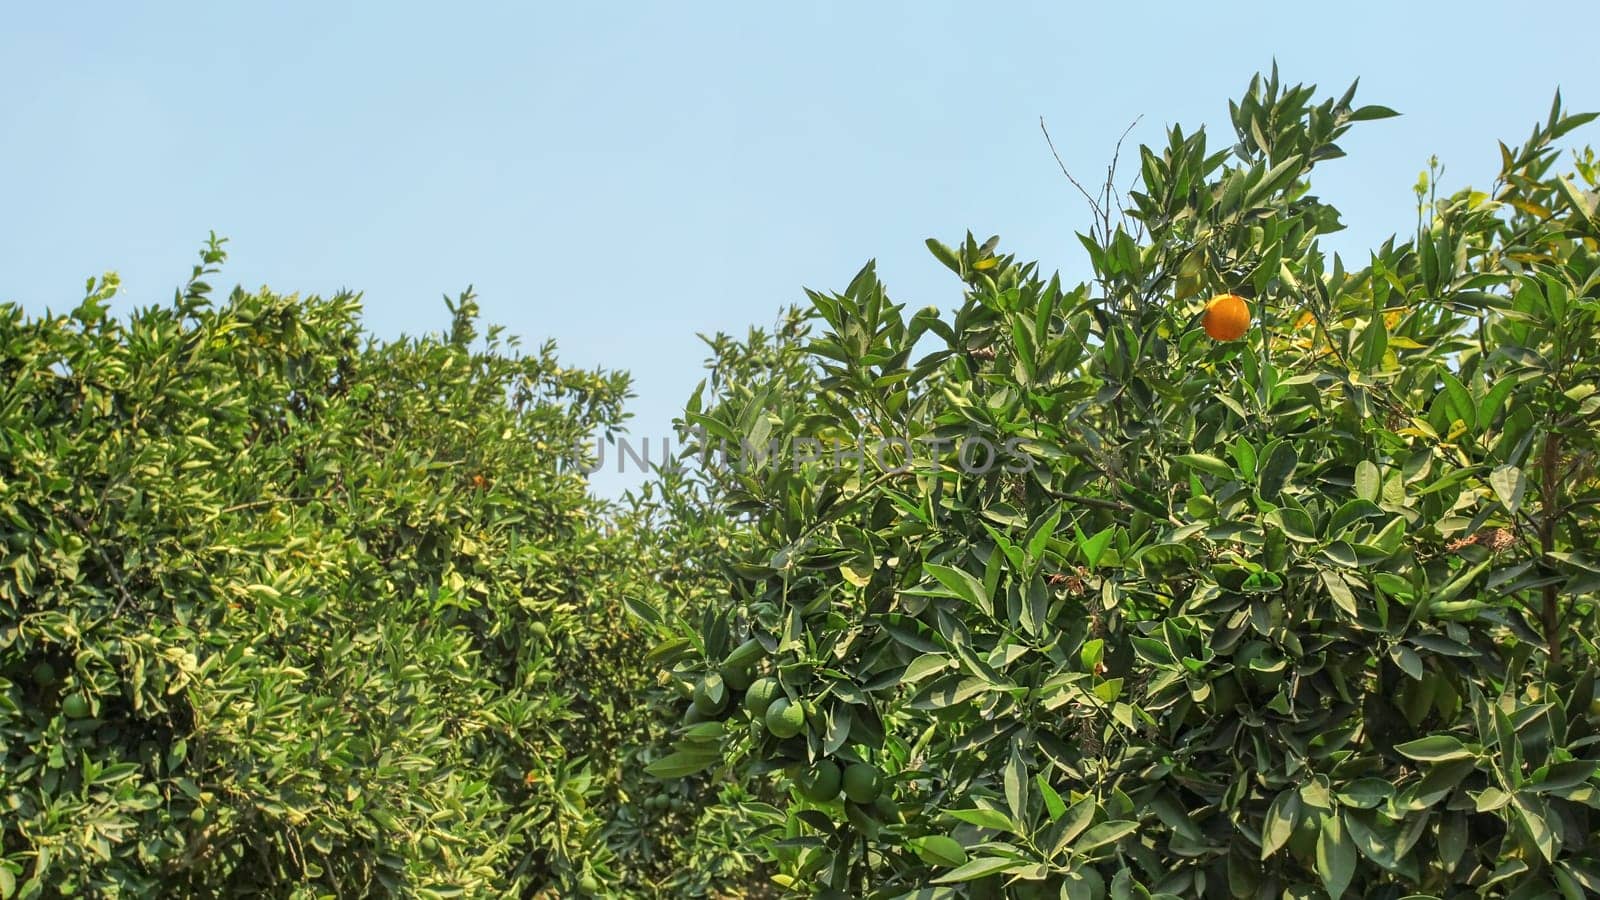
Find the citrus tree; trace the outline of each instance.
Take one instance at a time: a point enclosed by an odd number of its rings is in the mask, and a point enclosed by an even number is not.
[[[725,605],[695,618],[644,610],[689,711],[674,750],[651,765],[663,778],[702,772],[747,788],[734,803],[789,890],[822,896],[1303,897],[1584,897],[1600,893],[1595,615],[1600,582],[1600,394],[1600,222],[1594,154],[1584,149],[1564,174],[1556,142],[1592,117],[1554,108],[1521,146],[1500,145],[1501,173],[1492,188],[1439,195],[1432,173],[1419,182],[1417,229],[1353,263],[1323,251],[1318,240],[1341,227],[1336,208],[1310,192],[1309,176],[1353,126],[1394,112],[1280,82],[1275,71],[1229,107],[1234,131],[1226,147],[1174,127],[1163,146],[1139,148],[1140,182],[1123,203],[1106,192],[1084,241],[1095,276],[1076,287],[977,240],[928,246],[965,286],[957,308],[909,311],[892,302],[869,264],[842,293],[810,293],[811,336],[698,391],[685,413],[695,488],[736,533],[712,577]]]
[[[621,603],[649,580],[639,546],[587,492],[579,448],[621,424],[626,376],[561,367],[550,345],[525,354],[495,328],[480,334],[470,293],[453,303],[448,333],[384,342],[362,331],[357,297],[305,298],[244,290],[215,303],[206,282],[224,256],[215,240],[174,302],[111,316],[114,276],[94,283],[71,314],[30,317],[14,306],[0,307],[0,833],[0,896],[491,896],[601,892],[649,896],[687,867],[669,823],[691,818],[696,807],[685,785],[664,786],[641,773],[638,758],[673,719],[636,701],[657,681],[644,634],[627,626]]]

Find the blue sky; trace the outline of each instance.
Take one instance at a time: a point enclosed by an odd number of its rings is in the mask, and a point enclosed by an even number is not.
[[[1276,57],[1284,77],[1338,92],[1360,75],[1362,100],[1398,108],[1404,117],[1359,126],[1315,183],[1351,225],[1335,246],[1354,252],[1414,222],[1411,186],[1432,153],[1446,165],[1446,186],[1488,183],[1498,162],[1495,140],[1520,141],[1559,85],[1574,110],[1600,109],[1600,72],[1578,35],[1589,26],[1576,3],[1515,15],[1503,3],[1205,4],[924,3],[436,4],[383,3],[145,4],[15,4],[0,15],[0,299],[64,311],[77,303],[85,277],[114,269],[125,278],[124,308],[168,299],[210,229],[232,240],[223,283],[310,293],[364,290],[369,328],[383,337],[445,328],[443,295],[476,284],[486,316],[533,343],[554,337],[567,364],[628,368],[636,377],[634,433],[659,438],[700,376],[704,348],[694,334],[767,323],[805,287],[838,289],[871,257],[900,302],[952,306],[960,287],[922,248],[924,238],[999,233],[1005,247],[1078,280],[1086,264],[1073,232],[1088,227],[1087,212],[1052,160],[1037,127],[1044,115],[1067,164],[1087,180],[1102,171],[1118,134],[1142,114],[1129,143],[1161,141],[1167,124],[1209,125],[1215,142],[1225,141],[1227,102]],[[598,491],[614,495],[641,477],[599,474]]]

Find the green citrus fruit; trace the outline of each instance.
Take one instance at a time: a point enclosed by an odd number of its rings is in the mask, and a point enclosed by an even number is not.
[[[724,666],[718,671],[729,690],[739,691],[748,690],[754,678],[753,672],[747,668]]]
[[[42,661],[32,669],[32,677],[35,684],[41,688],[53,685],[57,679],[57,675],[50,663]]]
[[[802,795],[813,802],[829,802],[839,795],[842,782],[842,774],[838,765],[830,760],[823,759],[817,762],[814,766],[803,772],[797,780],[797,785]]]
[[[846,796],[853,801],[860,804],[869,804],[877,798],[881,790],[881,775],[875,766],[863,763],[858,763],[848,766],[843,775],[843,789]]]
[[[793,737],[801,733],[806,724],[804,710],[799,704],[791,703],[786,697],[778,697],[767,707],[764,717],[768,732],[781,739]]]
[[[539,638],[546,636],[548,629],[547,625],[541,621],[534,621],[530,626],[530,631],[534,637]]]
[[[86,717],[90,714],[90,704],[82,694],[75,693],[67,696],[62,700],[61,710],[68,718],[79,719]]]
[[[586,874],[579,880],[579,889],[586,895],[592,895],[600,892],[600,886],[598,880],[591,875]]]
[[[745,709],[756,719],[761,719],[775,700],[782,694],[781,686],[775,678],[763,677],[750,685],[744,699]]]

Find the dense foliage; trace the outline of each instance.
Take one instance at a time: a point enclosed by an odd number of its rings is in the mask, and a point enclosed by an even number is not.
[[[550,346],[524,356],[492,330],[480,341],[470,294],[456,301],[448,335],[377,342],[359,329],[357,297],[303,298],[240,292],[215,305],[203,280],[224,257],[215,241],[173,304],[108,316],[115,278],[96,281],[72,315],[30,318],[11,305],[0,310],[0,898],[50,895],[497,896],[538,891],[684,895],[707,887],[690,857],[697,806],[688,784],[660,785],[633,760],[670,722],[670,711],[638,702],[660,677],[620,605],[651,579],[629,534],[607,524],[571,453],[621,422],[626,376],[560,368]]]
[[[174,302],[113,317],[114,275],[93,282],[72,314],[34,317],[0,305],[0,896],[750,896],[776,890],[827,897],[1566,897],[1600,896],[1600,621],[1600,165],[1586,148],[1563,169],[1557,142],[1593,117],[1554,108],[1521,146],[1502,146],[1493,187],[1438,196],[1436,168],[1418,182],[1416,229],[1353,267],[1318,243],[1342,226],[1308,179],[1353,125],[1394,113],[1280,82],[1275,71],[1230,107],[1235,141],[1221,150],[1175,127],[1163,147],[1140,148],[1137,188],[1090,195],[1092,282],[1072,287],[984,241],[928,245],[964,286],[953,311],[895,305],[869,263],[842,293],[815,293],[770,329],[710,339],[710,372],[684,411],[682,461],[618,507],[588,494],[591,441],[621,429],[627,376],[560,367],[551,345],[530,354],[478,322],[470,291],[451,303],[448,333],[384,342],[361,331],[358,300],[237,291],[217,304],[206,281],[225,257],[215,238]]]
[[[752,823],[784,886],[825,896],[1300,897],[1582,897],[1600,894],[1596,597],[1600,590],[1600,255],[1599,168],[1587,149],[1563,175],[1555,142],[1592,117],[1554,109],[1521,147],[1501,146],[1502,170],[1492,189],[1439,196],[1430,173],[1419,183],[1415,234],[1383,243],[1358,269],[1318,245],[1340,226],[1337,210],[1309,192],[1308,176],[1352,125],[1394,113],[1280,83],[1275,72],[1231,106],[1236,141],[1223,149],[1174,127],[1165,146],[1140,148],[1140,181],[1123,206],[1108,187],[1085,238],[1095,279],[1074,288],[976,240],[929,247],[966,285],[957,309],[905,312],[868,267],[840,294],[811,294],[809,337],[727,348],[732,374],[709,380],[684,416],[697,461],[679,489],[729,532],[714,580],[729,602],[698,617],[644,610],[690,703],[675,750],[651,764],[663,777],[705,771],[748,792],[730,811]],[[1207,297],[1242,294],[1254,320],[1244,341],[1214,341],[1196,323]]]

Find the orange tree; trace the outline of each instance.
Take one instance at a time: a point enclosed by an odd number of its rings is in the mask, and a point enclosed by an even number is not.
[[[356,296],[319,298],[239,291],[215,303],[205,282],[224,254],[215,241],[174,302],[110,316],[114,277],[95,283],[71,314],[34,316],[0,305],[0,896],[473,896],[703,894],[691,848],[676,833],[696,810],[685,784],[663,791],[630,756],[675,721],[636,700],[657,682],[647,634],[624,626],[621,599],[644,589],[640,547],[591,495],[569,452],[621,423],[626,375],[562,367],[549,345],[525,353],[496,329],[480,332],[470,294],[455,303],[448,333],[384,341],[362,331]]]
[[[1101,202],[1088,247],[1094,282],[1071,288],[987,244],[928,245],[966,286],[954,314],[894,305],[870,265],[840,294],[810,294],[814,334],[771,365],[750,365],[705,387],[686,410],[705,513],[739,520],[715,575],[726,609],[692,620],[641,611],[665,633],[658,653],[691,701],[676,747],[651,765],[664,778],[702,770],[751,790],[737,805],[789,889],[826,896],[1299,897],[1591,896],[1600,892],[1595,621],[1600,534],[1597,165],[1587,149],[1563,175],[1555,142],[1592,117],[1553,110],[1521,147],[1500,146],[1501,173],[1492,189],[1439,196],[1425,175],[1415,235],[1383,243],[1359,269],[1318,246],[1339,224],[1337,210],[1309,192],[1308,176],[1352,125],[1394,113],[1280,83],[1275,71],[1230,106],[1235,142],[1217,151],[1204,134],[1172,129],[1165,146],[1140,148],[1141,180],[1124,205]],[[1242,341],[1215,341],[1199,323],[1208,298],[1238,294],[1252,319]]]

